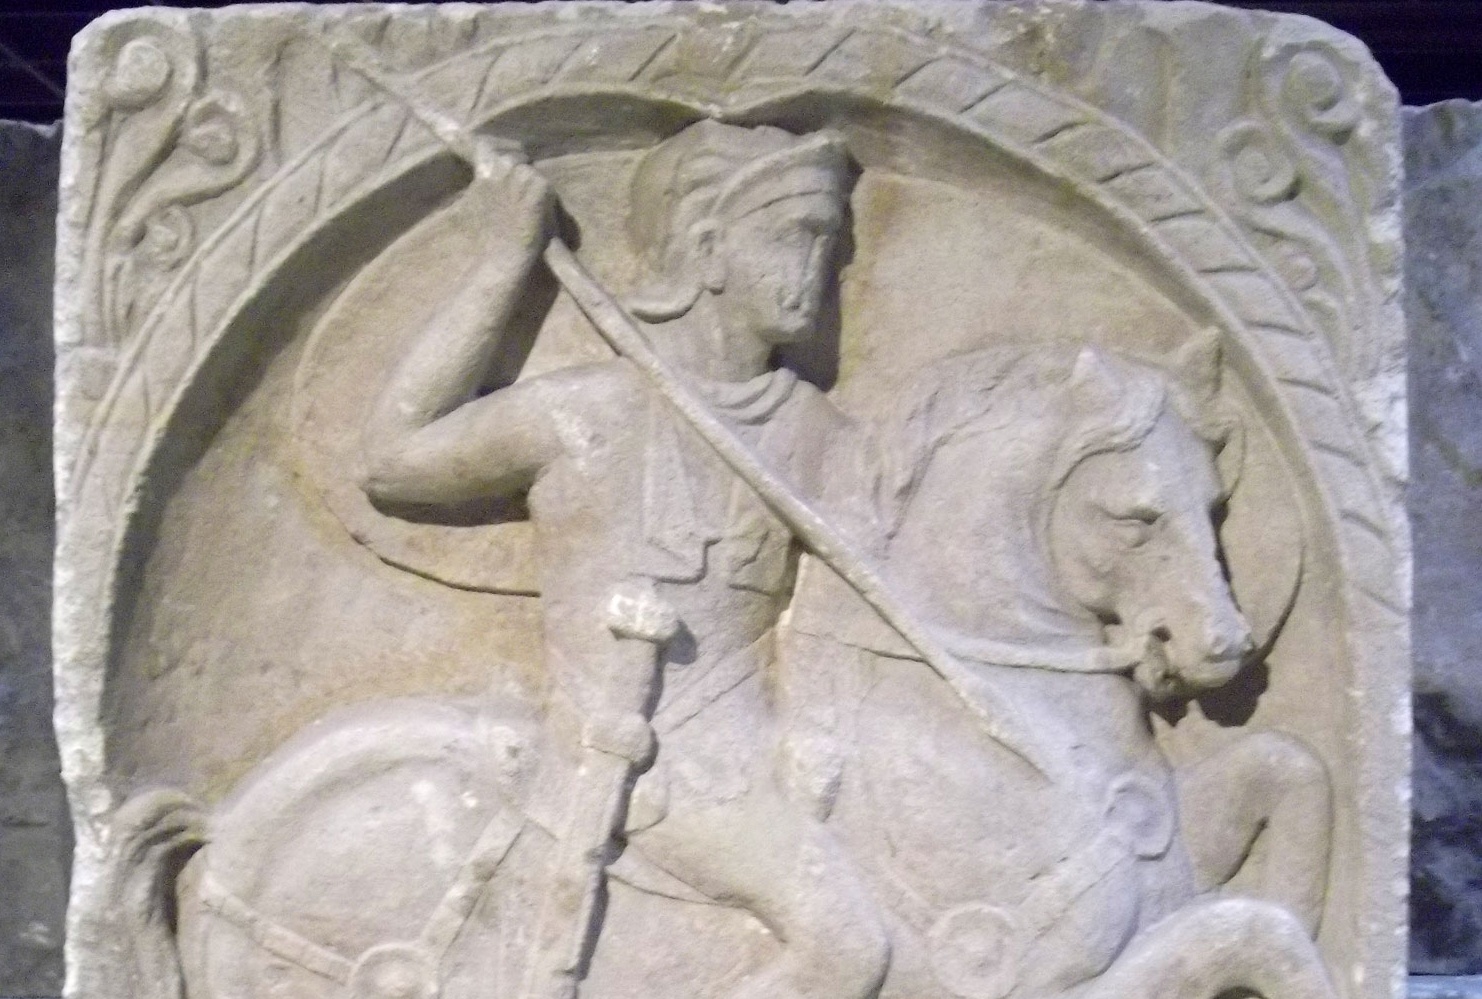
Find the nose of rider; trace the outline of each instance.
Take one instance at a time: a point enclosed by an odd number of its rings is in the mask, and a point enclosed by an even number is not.
[[[814,234],[809,244],[808,252],[796,274],[794,274],[791,287],[784,287],[779,290],[780,303],[787,311],[795,311],[800,308],[814,283],[818,280],[826,239],[822,234]]]

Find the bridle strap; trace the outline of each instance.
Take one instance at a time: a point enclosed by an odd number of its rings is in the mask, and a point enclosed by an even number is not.
[[[352,962],[341,955],[272,920],[220,884],[208,871],[201,879],[199,889],[201,901],[205,908],[238,928],[263,950],[295,966],[341,985],[348,985],[354,966]]]
[[[1142,658],[1141,654],[1124,648],[1105,646],[1073,651],[1031,644],[973,637],[946,631],[938,631],[939,636],[944,646],[961,660],[977,664],[1081,674],[1116,674],[1130,672]]]

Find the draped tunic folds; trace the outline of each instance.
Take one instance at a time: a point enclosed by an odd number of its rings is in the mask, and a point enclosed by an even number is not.
[[[665,657],[662,690],[652,719],[660,740],[660,762],[639,788],[711,801],[727,800],[747,791],[753,778],[751,761],[734,759],[737,745],[755,745],[755,731],[738,742],[741,730],[752,730],[771,714],[761,703],[766,694],[760,681],[772,662],[774,623],[791,596],[797,559],[791,531],[662,399],[652,394],[645,415],[649,432],[643,474],[641,569],[681,606],[689,602],[681,591],[694,588],[710,591],[704,613],[682,614],[695,644],[692,652],[682,642]],[[695,387],[760,460],[809,498],[817,496],[830,432],[841,419],[817,389],[784,367],[739,384],[694,380]],[[719,620],[731,605],[754,607],[759,598],[771,606],[766,623],[739,634]],[[673,772],[668,763],[682,761],[682,773]]]

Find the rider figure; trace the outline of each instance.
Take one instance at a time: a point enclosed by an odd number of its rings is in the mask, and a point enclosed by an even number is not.
[[[789,531],[652,389],[638,370],[622,358],[565,368],[477,395],[552,229],[552,194],[536,170],[511,162],[472,183],[464,196],[489,223],[487,247],[452,297],[420,334],[382,392],[366,428],[364,489],[376,501],[438,505],[525,493],[537,541],[550,719],[574,751],[576,777],[547,918],[529,996],[573,996],[595,928],[591,895],[621,834],[653,864],[718,902],[744,907],[786,943],[782,957],[740,987],[739,996],[864,999],[877,992],[889,960],[879,915],[822,823],[781,784],[770,752],[776,715],[766,690],[775,626],[791,590],[797,548]],[[847,424],[817,388],[773,363],[775,349],[812,338],[834,273],[849,178],[845,151],[837,138],[701,121],[647,151],[634,173],[629,229],[653,280],[630,305],[649,341],[763,462],[810,499],[820,499],[824,448]],[[627,790],[650,760],[629,810]]]

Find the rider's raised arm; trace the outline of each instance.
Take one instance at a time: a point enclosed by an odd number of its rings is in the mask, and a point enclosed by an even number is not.
[[[418,335],[378,397],[363,433],[364,472],[361,485],[373,499],[412,503],[450,503],[518,491],[555,455],[555,442],[542,413],[500,398],[505,389],[476,400],[472,399],[501,345],[508,323],[549,234],[552,198],[545,180],[530,167],[513,164],[495,178],[476,178],[463,197],[475,200],[476,218],[494,228],[483,257],[471,270],[455,294]]]

